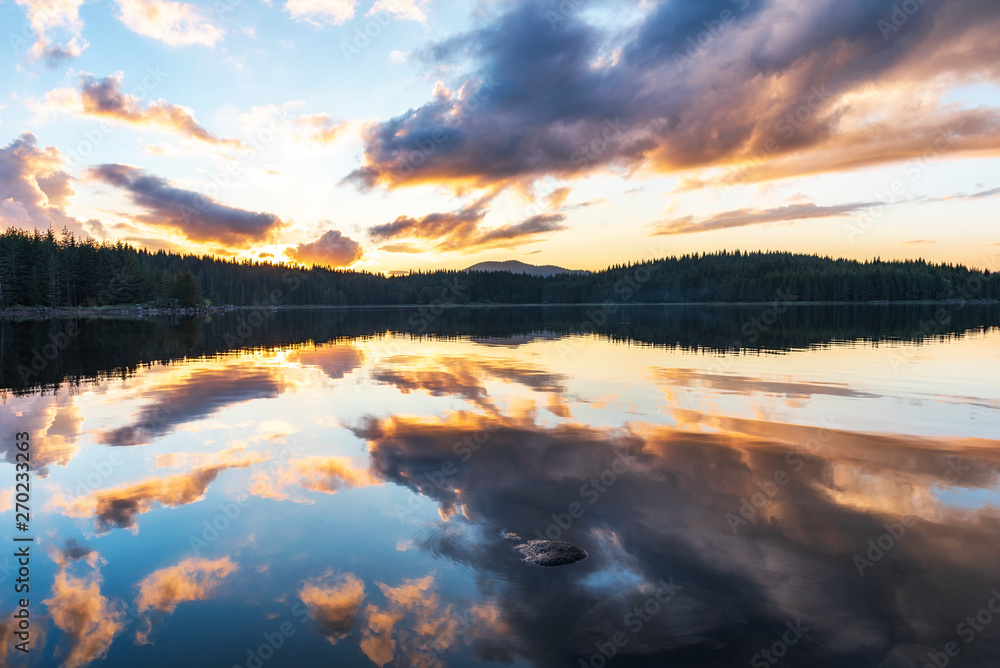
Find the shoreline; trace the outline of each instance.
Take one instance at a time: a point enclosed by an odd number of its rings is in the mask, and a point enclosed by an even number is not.
[[[35,319],[95,317],[130,317],[135,318],[158,317],[204,316],[245,311],[276,310],[374,310],[407,309],[426,310],[459,309],[603,307],[609,302],[583,302],[577,303],[472,304],[420,304],[378,305],[273,305],[219,306],[187,308],[131,306],[111,307],[54,308],[34,307],[0,310],[0,319]],[[776,300],[763,302],[640,302],[622,303],[612,302],[615,308],[672,307],[750,307],[773,306],[851,306],[954,305],[960,304],[995,305],[1000,304],[1000,300],[921,300],[899,301],[784,301]]]

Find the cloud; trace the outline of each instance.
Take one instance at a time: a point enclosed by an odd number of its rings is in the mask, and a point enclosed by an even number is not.
[[[109,119],[134,125],[151,127],[175,133],[186,138],[214,145],[240,148],[244,146],[240,140],[221,138],[210,132],[197,122],[191,110],[162,100],[145,104],[139,97],[122,91],[123,74],[119,72],[100,79],[87,73],[79,77],[78,90],[70,88],[60,88],[47,92],[41,104],[36,105],[39,111],[59,111],[86,116]]]
[[[380,250],[391,252],[419,252],[432,249],[440,252],[481,250],[491,248],[507,248],[537,240],[542,235],[565,229],[561,222],[565,220],[565,215],[556,213],[535,215],[521,222],[483,229],[481,225],[489,211],[489,204],[497,193],[493,192],[479,198],[452,212],[429,214],[419,218],[401,216],[392,222],[371,227],[368,234],[375,242],[386,241],[398,242],[380,246]],[[422,248],[411,243],[403,244],[398,240],[413,240],[430,242],[430,248]]]
[[[324,145],[334,142],[341,138],[352,125],[351,121],[337,121],[326,114],[315,114],[298,118],[293,122],[298,126],[306,128],[310,132],[309,139]]]
[[[238,565],[228,558],[222,558],[214,560],[193,557],[183,560],[176,565],[156,570],[137,584],[139,591],[135,602],[140,614],[147,613],[143,618],[141,626],[136,635],[136,642],[140,644],[148,644],[154,620],[174,612],[179,604],[187,602],[206,600],[212,597],[225,578],[238,570]]]
[[[114,639],[124,628],[125,616],[120,605],[114,604],[100,593],[101,577],[96,573],[87,578],[76,578],[62,570],[55,575],[51,597],[43,601],[54,623],[66,636],[70,644],[68,654],[62,658],[59,665],[69,668],[77,668],[103,658],[107,653]]]
[[[129,424],[120,428],[98,431],[96,435],[99,442],[106,445],[123,446],[144,445],[175,430],[179,425],[197,421],[231,406],[256,399],[277,397],[285,388],[283,382],[269,369],[249,368],[245,365],[228,365],[222,368],[207,368],[195,370],[181,379],[157,384],[139,396],[152,400],[140,409]]]
[[[80,57],[89,45],[87,42],[81,42],[78,38],[74,38],[64,45],[58,44],[45,44],[38,48],[40,42],[36,44],[31,53],[32,59],[43,59],[48,67],[55,68],[64,61],[71,60]]]
[[[49,466],[67,466],[72,460],[80,449],[80,441],[84,419],[79,403],[72,397],[61,394],[57,395],[39,395],[20,397],[21,423],[24,430],[29,432],[37,440],[33,442],[31,457],[33,469],[37,476],[43,478],[49,475]],[[0,444],[0,453],[3,459],[15,465],[17,452],[14,440],[6,444]]]
[[[367,14],[369,16],[376,14],[380,12],[384,12],[396,19],[405,20],[410,20],[425,24],[427,23],[427,8],[429,4],[429,0],[377,0]]]
[[[883,36],[877,26],[892,13],[892,7],[866,0],[823,0],[804,7],[789,0],[742,3],[720,0],[698,3],[646,3],[643,22],[627,30],[589,22],[588,12],[565,12],[557,0],[522,0],[480,15],[480,23],[471,32],[441,41],[422,53],[429,65],[448,69],[456,63],[473,63],[459,95],[434,95],[424,104],[369,127],[364,134],[364,164],[348,178],[365,187],[396,187],[421,183],[480,188],[535,180],[543,176],[574,177],[612,168],[658,173],[722,167],[719,183],[783,178],[938,155],[1000,152],[1000,111],[989,108],[962,108],[946,100],[953,85],[1000,77],[1000,46],[992,37],[1000,27],[1000,7],[974,0],[922,5],[897,38]],[[715,38],[705,30],[726,11],[729,19]],[[709,39],[688,54],[703,35]]]
[[[349,344],[341,345],[325,345],[312,348],[298,348],[288,356],[288,362],[297,362],[305,366],[314,366],[320,368],[329,377],[335,381],[343,378],[364,363],[365,356],[363,351]]]
[[[505,225],[487,230],[473,240],[475,242],[470,246],[489,248],[507,247],[530,240],[539,235],[566,229],[561,223],[567,218],[562,214],[540,214],[531,217],[519,223]]]
[[[53,546],[49,548],[49,553],[54,562],[64,569],[70,562],[84,561],[94,568],[98,566],[98,561],[103,561],[98,553],[88,546],[77,542],[76,538],[70,538],[65,542],[64,547],[60,548]]]
[[[557,209],[563,206],[571,193],[571,189],[568,187],[559,187],[548,193],[544,198],[550,208]]]
[[[370,604],[365,607],[359,646],[368,659],[380,667],[390,664],[431,668],[444,668],[452,663],[447,656],[468,647],[473,649],[476,659],[482,662],[507,658],[499,654],[484,653],[484,639],[491,643],[500,638],[507,640],[513,631],[501,622],[499,612],[492,604],[463,606],[444,602],[437,591],[434,574],[430,574],[419,578],[407,578],[394,587],[380,582],[376,583],[385,601],[383,605]],[[510,664],[514,661],[497,661]]]
[[[803,650],[806,663],[839,665],[864,650],[876,664],[890,649],[897,632],[952,627],[995,577],[990,557],[996,550],[999,519],[995,508],[967,509],[961,490],[993,490],[1000,465],[995,440],[918,438],[910,435],[874,434],[678,411],[688,414],[688,429],[634,422],[622,430],[569,423],[542,427],[528,412],[521,417],[455,415],[439,420],[398,415],[375,420],[355,433],[368,441],[374,472],[448,508],[457,504],[468,521],[428,527],[418,546],[436,557],[474,568],[482,584],[501,579],[506,585],[484,587],[504,624],[516,631],[504,637],[505,644],[529,664],[550,665],[553,654],[569,646],[575,655],[587,653],[621,628],[573,644],[575,622],[585,610],[622,591],[620,578],[630,573],[648,584],[674,576],[686,595],[730,602],[747,621],[748,640],[770,620],[797,619],[812,629],[813,644]],[[497,536],[497,527],[529,537],[546,530],[589,550],[584,577],[574,577],[556,589],[539,588],[538,572],[511,567],[516,558]],[[854,388],[806,383],[749,384],[760,380],[680,370],[680,379],[740,391],[853,396]],[[876,577],[860,578],[851,555],[864,553],[867,537],[876,538],[908,515],[918,518],[892,550],[894,562],[912,566],[901,571],[875,564]],[[552,512],[596,493],[585,486],[609,470],[619,472],[580,518],[563,529],[553,523]],[[846,628],[860,619],[900,619],[896,626],[870,628],[881,640],[860,649]],[[735,529],[730,523],[748,506],[743,506],[779,470],[788,480]],[[676,607],[677,619],[670,613],[651,619],[646,632],[676,639],[675,621],[688,615]],[[453,445],[478,432],[489,435],[477,450],[460,455]],[[980,649],[986,664],[997,648],[991,644]],[[950,486],[956,492],[949,502],[938,491]],[[674,656],[661,645],[660,665]],[[429,482],[443,469],[451,472],[443,481]],[[667,515],[649,509],[671,507]],[[964,471],[955,483],[956,464]],[[959,580],[940,573],[961,573]]]
[[[327,457],[315,456],[290,460],[286,468],[278,471],[256,472],[251,479],[250,493],[256,496],[284,501],[293,497],[285,491],[288,487],[297,486],[307,490],[330,494],[334,494],[345,490],[377,485],[382,482],[366,470],[356,467],[350,457]],[[297,502],[312,503],[309,499],[292,498]]]
[[[298,593],[319,631],[334,646],[356,630],[360,632],[358,645],[367,658],[380,668],[388,664],[434,668],[445,668],[447,655],[466,647],[474,647],[479,660],[483,641],[488,638],[505,638],[512,632],[500,620],[499,611],[489,605],[474,605],[466,607],[444,602],[435,590],[435,580],[433,575],[403,580],[399,585],[391,586],[380,582],[376,583],[384,599],[384,604],[365,603],[365,585],[356,575],[328,572],[321,577],[305,581]]]
[[[152,510],[154,506],[177,507],[201,500],[210,485],[220,473],[229,469],[246,468],[267,458],[256,453],[249,453],[245,456],[233,457],[228,460],[196,468],[187,473],[158,478],[148,478],[137,483],[101,490],[84,497],[71,499],[55,498],[52,505],[70,517],[86,518],[93,517],[96,531],[106,533],[115,528],[137,528],[137,516]]]
[[[81,37],[83,23],[79,15],[79,9],[84,0],[16,0],[19,5],[25,7],[29,24],[38,37],[28,52],[28,58],[33,61],[44,59],[51,68],[65,60],[79,57],[89,45]],[[54,43],[49,34],[55,31],[63,31],[71,36],[64,44]],[[11,46],[15,46],[20,38],[12,31],[8,36]]]
[[[930,245],[938,243],[933,240],[927,240],[923,239],[921,240],[912,240],[901,242],[901,245]]]
[[[372,371],[372,380],[390,385],[402,393],[424,392],[435,397],[460,397],[488,414],[498,414],[498,409],[488,391],[488,386],[500,382],[519,385],[534,392],[558,394],[565,391],[567,377],[561,374],[548,372],[544,367],[504,358],[491,358],[479,356],[473,359],[465,357],[443,355],[424,357],[397,355],[386,360]]]
[[[192,241],[213,241],[224,244],[236,245],[260,242],[268,239],[284,224],[276,214],[250,211],[229,206],[194,191],[177,188],[164,179],[132,166],[117,164],[104,164],[88,169],[91,178],[125,190],[133,203],[146,211],[136,219],[147,224],[169,228],[181,233]]]
[[[652,369],[652,376],[659,381],[664,381],[671,387],[708,387],[723,393],[747,396],[754,394],[776,395],[788,398],[811,398],[815,396],[827,396],[846,397],[858,399],[879,399],[883,396],[855,389],[846,384],[834,383],[825,383],[791,382],[750,377],[733,374],[716,374],[693,369],[675,369]]]
[[[376,241],[384,241],[402,238],[427,239],[437,239],[449,237],[469,238],[488,213],[488,204],[492,197],[482,197],[456,211],[448,213],[433,213],[420,218],[401,216],[392,222],[372,227],[369,231],[369,236]]]
[[[31,132],[26,132],[0,150],[0,223],[4,227],[11,226],[29,230],[44,230],[50,227],[59,230],[65,227],[79,236],[86,236],[83,226],[78,220],[67,214],[65,208],[73,193],[71,176],[63,169],[64,163],[61,154],[55,147],[39,148],[36,137]]]
[[[140,35],[153,38],[171,46],[184,46],[198,44],[206,46],[213,46],[223,38],[225,32],[211,23],[204,11],[195,5],[169,0],[116,0],[120,11],[118,18],[127,28]]]
[[[968,199],[977,199],[991,197],[995,196],[1000,195],[1000,187],[982,191],[967,196]]]
[[[355,626],[360,607],[364,599],[364,583],[353,574],[334,575],[331,571],[320,578],[306,581],[298,591],[299,598],[306,605],[310,616],[317,624],[320,632],[334,645],[349,634]]]
[[[335,267],[347,267],[364,258],[364,250],[359,243],[345,236],[338,230],[329,230],[313,242],[300,244],[295,247],[286,249],[285,254],[297,262],[304,264],[313,264]]]
[[[317,26],[324,24],[341,25],[348,22],[354,17],[357,5],[357,0],[286,0],[284,7],[287,14],[293,19],[307,22]]]
[[[691,215],[678,219],[656,223],[651,235],[676,235],[703,232],[769,223],[786,222],[852,215],[871,207],[884,206],[880,201],[869,203],[855,203],[831,206],[818,206],[813,203],[799,203],[764,210],[744,209],[720,213],[705,219],[696,221]]]

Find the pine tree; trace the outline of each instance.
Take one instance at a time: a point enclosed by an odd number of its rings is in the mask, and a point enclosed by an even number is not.
[[[191,271],[186,268],[175,277],[172,291],[171,298],[176,300],[178,306],[186,308],[197,306],[201,304],[201,298],[200,289],[197,280]]]

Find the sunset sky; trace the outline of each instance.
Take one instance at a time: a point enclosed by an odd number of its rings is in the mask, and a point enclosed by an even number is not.
[[[1000,269],[1000,3],[996,0],[745,0],[675,1],[216,0],[193,3],[162,0],[6,0],[0,3],[0,72],[0,221],[3,227],[71,229],[79,235],[173,250],[384,271],[464,267],[483,260],[513,260],[586,269],[675,254],[722,250],[783,250],[867,259],[916,257]]]

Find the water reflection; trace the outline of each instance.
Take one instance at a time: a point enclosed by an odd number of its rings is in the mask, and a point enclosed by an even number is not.
[[[36,646],[27,665],[130,665],[555,666],[651,665],[923,666],[953,641],[961,652],[949,665],[992,666],[1000,652],[1000,631],[988,609],[999,580],[1000,388],[996,384],[1000,330],[969,328],[962,337],[931,337],[918,344],[886,340],[737,355],[706,345],[654,349],[618,343],[612,335],[547,334],[497,339],[398,336],[385,333],[323,339],[134,367],[126,375],[94,375],[86,385],[64,380],[58,391],[9,396],[1,409],[4,430],[31,431],[36,466],[33,502],[40,547],[33,564]],[[590,557],[569,567],[545,568],[525,564],[516,544],[535,539],[568,541],[585,549]],[[11,498],[0,497],[4,521],[13,521]]]

